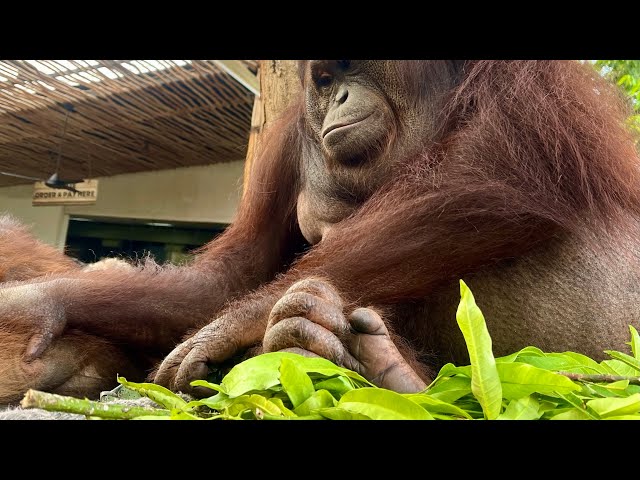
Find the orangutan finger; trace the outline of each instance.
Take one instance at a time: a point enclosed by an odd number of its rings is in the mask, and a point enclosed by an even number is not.
[[[356,332],[371,335],[389,335],[387,327],[379,314],[375,311],[369,308],[357,308],[347,317],[350,325]]]
[[[175,387],[174,382],[176,374],[184,358],[190,351],[192,347],[193,337],[192,337],[187,340],[176,347],[162,362],[154,378],[154,382],[165,387],[173,390]]]
[[[343,314],[341,307],[322,298],[305,292],[295,292],[284,296],[276,303],[271,311],[269,319],[268,328],[287,318],[302,317],[307,319],[320,325],[326,329],[336,334],[341,335],[348,331],[348,324]]]
[[[233,330],[227,327],[227,323],[219,320],[204,327],[194,336],[190,351],[185,356],[176,373],[174,382],[175,388],[184,392],[192,392],[197,395],[199,388],[191,387],[190,382],[199,379],[206,379],[208,372],[208,364],[219,364],[224,362],[240,351],[240,343]]]
[[[201,379],[206,379],[209,371],[206,357],[199,349],[195,349],[188,353],[176,373],[174,383],[176,390],[192,394],[199,397],[211,395],[211,390],[201,387],[194,387],[190,385],[190,382]]]
[[[266,332],[263,342],[263,347],[266,352],[273,352],[295,347],[303,349],[330,360],[337,364],[341,364],[345,354],[345,348],[337,337],[327,329],[318,324],[301,317],[295,317],[282,320]]]

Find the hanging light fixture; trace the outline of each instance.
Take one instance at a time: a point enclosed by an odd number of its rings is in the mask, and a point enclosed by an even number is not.
[[[66,180],[60,179],[58,174],[60,166],[62,153],[62,144],[65,137],[69,114],[71,112],[75,110],[71,103],[66,102],[61,104],[61,105],[66,111],[64,124],[56,161],[56,165],[54,173],[47,179],[45,179],[18,174],[0,171],[0,175],[9,176],[44,182],[46,186],[56,189],[65,189],[70,191],[80,193],[75,187],[75,184],[83,182],[85,179],[73,180]]]

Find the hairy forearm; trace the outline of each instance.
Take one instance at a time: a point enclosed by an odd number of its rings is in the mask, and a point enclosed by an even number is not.
[[[159,267],[153,268],[138,268],[128,271],[102,271],[81,273],[74,276],[52,280],[45,285],[48,296],[61,304],[64,310],[68,327],[78,328],[98,335],[132,344],[164,349],[171,348],[189,329],[199,327],[211,320],[227,301],[235,295],[254,287],[254,283],[222,269],[209,272],[187,267]]]

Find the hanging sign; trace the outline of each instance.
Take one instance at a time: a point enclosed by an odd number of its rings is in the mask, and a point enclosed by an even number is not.
[[[55,205],[86,205],[96,203],[98,192],[98,179],[92,179],[69,185],[78,191],[73,191],[66,189],[47,187],[44,182],[35,182],[32,200],[32,206]]]

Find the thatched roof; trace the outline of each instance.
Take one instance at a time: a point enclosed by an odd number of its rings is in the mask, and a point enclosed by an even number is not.
[[[60,176],[64,178],[84,178],[131,172],[207,164],[244,158],[249,132],[254,95],[213,61],[202,60],[142,61],[106,60],[40,61],[0,61],[0,171],[42,178],[46,178],[54,171],[59,150],[62,146]],[[0,175],[0,186],[31,182],[24,179]],[[243,65],[255,73],[256,61],[242,61]],[[67,125],[63,135],[66,115]]]

